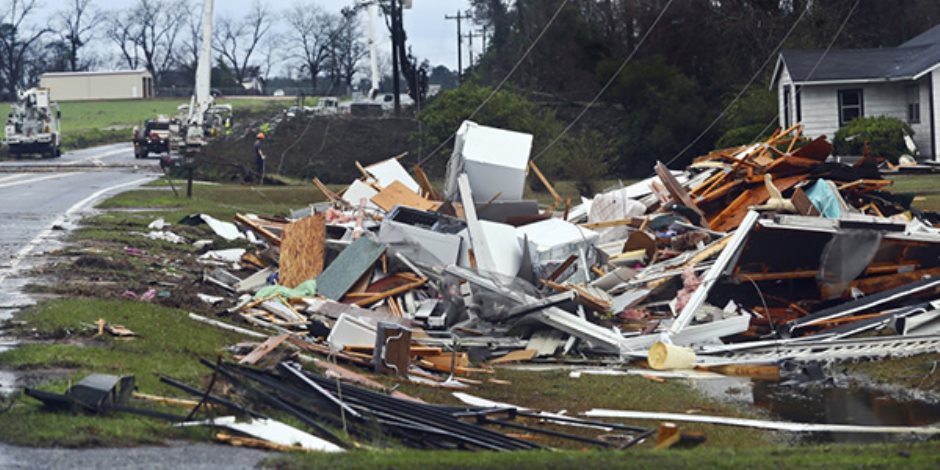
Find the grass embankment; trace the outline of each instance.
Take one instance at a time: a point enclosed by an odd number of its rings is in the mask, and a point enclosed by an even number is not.
[[[222,294],[200,284],[201,270],[191,262],[195,251],[189,244],[176,245],[128,233],[146,230],[146,225],[159,216],[174,224],[170,229],[192,239],[211,238],[208,228],[176,225],[177,220],[190,213],[208,213],[227,220],[237,212],[283,213],[319,199],[319,193],[309,187],[268,187],[260,188],[196,185],[193,199],[177,198],[168,190],[154,189],[127,192],[101,203],[102,207],[139,207],[143,212],[106,212],[85,220],[72,237],[74,244],[62,254],[71,258],[47,270],[58,278],[34,289],[71,297],[41,304],[16,315],[17,322],[8,333],[26,339],[25,344],[0,354],[0,368],[17,370],[29,382],[37,381],[42,389],[62,393],[73,383],[91,372],[135,375],[141,392],[180,397],[181,393],[158,382],[158,374],[169,375],[202,387],[209,370],[197,364],[199,358],[213,358],[228,346],[246,339],[187,319],[187,310],[210,314],[213,310],[193,297],[195,292]],[[210,439],[208,430],[174,428],[159,420],[124,413],[105,417],[44,411],[36,400],[22,396],[8,412],[0,414],[0,441],[31,446],[116,446],[155,443],[181,438]],[[96,337],[93,325],[98,318],[127,327],[141,336],[132,340],[118,340],[108,336]],[[122,299],[124,290],[139,292],[152,287],[166,293],[152,303]],[[132,257],[124,253],[125,245],[145,249],[145,256]],[[185,414],[186,410],[161,410]],[[217,243],[215,249],[229,246]]]
[[[20,313],[16,319],[25,323],[14,328],[12,334],[37,339],[0,354],[0,364],[23,373],[38,373],[55,369],[57,378],[40,386],[44,390],[64,393],[68,385],[93,372],[119,375],[134,375],[140,391],[157,395],[180,396],[178,391],[159,382],[159,374],[165,374],[198,386],[207,369],[198,364],[198,358],[212,358],[223,352],[223,347],[244,338],[188,319],[185,312],[136,301],[104,301],[88,299],[68,299],[48,302]],[[0,439],[8,443],[37,446],[81,446],[100,445],[117,446],[145,443],[158,443],[168,438],[195,437],[202,436],[205,430],[180,430],[158,420],[126,414],[107,416],[78,415],[44,410],[36,400],[24,396],[7,412],[0,414]],[[121,340],[105,335],[98,337],[93,325],[99,318],[127,327],[140,336],[131,340]],[[184,414],[180,409],[164,410]]]
[[[18,316],[25,324],[15,330],[19,334],[43,339],[0,355],[0,366],[28,372],[35,377],[53,377],[43,388],[63,392],[69,380],[73,381],[90,372],[135,374],[144,393],[178,395],[155,381],[160,372],[196,383],[207,374],[197,363],[198,357],[212,357],[240,339],[187,320],[186,309],[207,313],[213,310],[191,299],[195,291],[220,295],[199,282],[200,267],[190,264],[195,251],[189,244],[176,245],[147,239],[129,232],[145,232],[147,223],[159,216],[174,224],[169,229],[191,239],[209,238],[208,228],[177,225],[177,220],[191,213],[208,213],[225,220],[237,212],[279,213],[320,200],[322,196],[312,187],[257,187],[196,184],[193,199],[177,197],[164,188],[147,188],[123,193],[98,205],[103,209],[120,209],[88,218],[72,236],[77,245],[64,253],[73,257],[52,269],[60,279],[43,287],[43,291],[78,297],[43,304]],[[556,410],[566,408],[573,413],[597,406],[683,411],[694,409],[715,413],[738,414],[730,406],[714,404],[677,381],[661,385],[638,378],[589,377],[571,379],[562,373],[537,373],[500,370],[497,377],[510,381],[512,385],[486,384],[470,392],[491,399]],[[0,440],[30,445],[116,445],[153,442],[184,435],[158,421],[124,414],[105,418],[44,412],[34,400],[23,398],[0,421]],[[685,429],[706,431],[710,446],[739,447],[768,444],[765,433],[693,425]],[[99,318],[124,325],[142,336],[128,342],[96,337],[89,326]],[[139,292],[151,286],[169,294],[154,301],[165,306],[121,299],[124,289]],[[403,390],[432,402],[454,403],[452,396],[437,389],[406,385]],[[146,250],[145,257],[130,257],[123,251],[129,246]],[[140,209],[133,213],[122,209]]]
[[[904,175],[892,177],[893,184],[887,188],[892,192],[901,193],[915,193],[917,197],[914,202],[914,207],[922,210],[935,211],[940,211],[940,175]]]
[[[41,387],[62,392],[68,383],[90,372],[135,374],[143,392],[180,396],[155,380],[158,372],[196,383],[204,381],[208,372],[196,363],[199,357],[213,357],[226,346],[243,339],[187,320],[184,308],[167,308],[136,301],[80,298],[49,302],[19,315],[18,333],[47,339],[0,354],[0,366],[55,378]],[[355,468],[395,468],[410,467],[453,468],[615,466],[748,466],[796,468],[807,466],[858,465],[934,467],[938,458],[936,443],[854,447],[829,446],[778,447],[774,435],[754,430],[681,423],[683,431],[704,431],[708,441],[699,449],[687,451],[649,452],[649,444],[627,452],[544,452],[516,454],[397,451],[360,451],[341,456],[297,455],[272,463],[278,466]],[[276,214],[320,200],[322,196],[313,187],[258,187],[196,184],[192,201],[175,195],[164,188],[148,188],[124,193],[102,203],[100,209],[123,209],[88,218],[74,235],[75,251],[123,262],[113,270],[99,264],[62,266],[56,270],[109,283],[111,295],[163,281],[216,294],[200,285],[197,272],[180,261],[195,252],[191,246],[155,242],[127,232],[140,231],[157,216],[173,223],[190,213],[208,213],[226,220],[237,211]],[[597,407],[746,416],[748,412],[706,398],[680,381],[657,383],[642,378],[585,376],[574,380],[562,372],[541,373],[499,370],[495,377],[512,382],[508,385],[489,383],[473,387],[469,393],[493,400],[550,410],[566,409],[571,414]],[[128,415],[106,417],[80,416],[42,411],[33,400],[24,398],[0,418],[0,440],[30,445],[95,446],[160,442],[169,438],[209,439],[209,431],[177,430],[160,421]],[[140,333],[141,337],[131,341],[97,338],[88,326],[100,317]],[[444,390],[404,384],[398,389],[434,403],[455,403],[454,398]],[[171,229],[192,239],[209,236],[206,228],[174,225]],[[144,247],[151,259],[127,259],[124,246]],[[177,288],[161,287],[177,298]],[[556,445],[562,441],[538,440],[541,444]],[[643,426],[655,426],[655,422],[636,422]],[[559,428],[566,432],[583,432],[573,428]],[[123,211],[135,207],[139,212]]]
[[[118,142],[129,142],[131,138],[131,129],[145,120],[153,118],[159,115],[175,116],[179,105],[189,102],[184,98],[161,98],[146,100],[122,100],[67,102],[59,103],[62,116],[62,144],[65,151]],[[289,106],[294,102],[287,100],[274,100],[263,98],[220,99],[220,104],[232,104],[237,120],[240,113],[276,112]],[[10,104],[6,102],[1,109],[7,115]]]

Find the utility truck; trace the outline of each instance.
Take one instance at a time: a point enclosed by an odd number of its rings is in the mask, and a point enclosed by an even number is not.
[[[32,88],[18,93],[17,101],[11,105],[11,109],[5,128],[5,136],[3,142],[8,148],[10,155],[16,158],[26,155],[38,155],[45,158],[61,157],[61,143],[60,128],[61,114],[57,103],[51,101],[50,90],[45,88]]]

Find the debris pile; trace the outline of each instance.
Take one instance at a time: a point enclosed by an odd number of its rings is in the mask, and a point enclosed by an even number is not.
[[[912,197],[890,193],[876,165],[865,158],[853,166],[833,162],[826,138],[804,139],[799,127],[779,131],[764,143],[710,152],[679,172],[657,163],[653,177],[602,192],[575,205],[562,199],[530,158],[532,136],[465,122],[458,133],[441,192],[419,166],[407,171],[396,158],[358,168],[363,175],[337,194],[315,177],[313,181],[329,201],[295,211],[287,218],[239,213],[233,223],[200,217],[221,239],[247,239],[254,248],[211,251],[202,255],[206,283],[231,293],[228,297],[201,295],[205,302],[225,308],[218,320],[191,314],[193,319],[248,335],[262,342],[232,347],[241,364],[205,363],[245,395],[287,413],[317,431],[321,449],[347,445],[323,426],[364,437],[377,428],[413,446],[513,450],[533,447],[532,443],[488,430],[483,424],[533,433],[541,431],[499,416],[528,416],[560,424],[616,430],[629,435],[623,446],[639,442],[653,431],[530,411],[513,405],[473,402],[456,410],[433,406],[393,391],[345,366],[351,366],[427,386],[463,389],[485,382],[500,383],[493,375],[497,365],[522,362],[583,364],[668,370],[695,368],[712,373],[778,375],[781,361],[856,359],[935,352],[940,342],[940,232],[934,226],[939,216],[911,208]],[[525,196],[526,179],[536,176],[555,200],[548,208]],[[304,372],[286,359],[310,363],[324,375]],[[203,399],[224,405],[228,399],[211,395],[211,384]],[[592,416],[623,417],[617,410],[599,410]],[[217,419],[201,424],[231,428],[231,421]],[[574,435],[574,439],[605,446],[606,441]]]
[[[766,142],[708,153],[680,172],[657,163],[654,177],[604,192],[573,206],[565,204],[529,158],[532,136],[466,122],[458,133],[441,193],[418,166],[411,175],[395,158],[359,169],[363,175],[338,194],[313,179],[329,201],[295,212],[290,220],[239,214],[236,222],[268,247],[243,254],[239,261],[258,270],[244,280],[233,276],[208,277],[233,292],[247,293],[230,312],[255,325],[282,333],[302,333],[309,344],[349,359],[384,364],[386,339],[408,331],[411,339],[400,347],[398,375],[485,371],[492,360],[545,360],[584,355],[612,362],[646,358],[653,344],[694,347],[696,365],[722,364],[777,347],[773,360],[790,358],[779,346],[824,341],[838,346],[859,333],[904,325],[898,333],[933,332],[935,276],[940,273],[940,234],[932,225],[937,215],[913,210],[910,197],[889,193],[876,165],[864,160],[853,166],[830,162],[831,146],[824,138],[804,140],[798,127],[778,132]],[[556,200],[548,209],[523,196],[527,176],[539,177]],[[870,347],[860,355],[885,353]],[[276,271],[277,286],[269,285]]]

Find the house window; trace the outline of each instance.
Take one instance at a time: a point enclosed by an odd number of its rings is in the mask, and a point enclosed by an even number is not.
[[[863,93],[862,89],[847,89],[838,91],[839,117],[839,121],[840,127],[853,119],[864,116]]]
[[[915,84],[905,87],[907,110],[907,121],[911,124],[918,124],[921,122],[920,99],[920,95],[919,86]]]
[[[791,125],[791,109],[790,105],[791,101],[791,88],[789,85],[785,85],[783,90],[784,112],[784,128],[789,128]]]

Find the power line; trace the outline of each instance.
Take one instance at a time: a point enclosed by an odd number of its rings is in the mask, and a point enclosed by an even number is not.
[[[633,58],[644,43],[650,34],[656,27],[674,0],[669,0],[628,56],[611,76],[599,92],[595,96],[569,124],[545,147],[533,158],[533,161],[538,159],[552,147],[581,119],[609,88]]]
[[[808,81],[813,75],[828,54],[838,38],[841,34],[860,3],[861,0],[856,0],[844,19],[833,38],[831,39],[823,53],[816,62],[806,77],[804,81]],[[773,122],[779,119],[779,109],[778,112],[771,120],[752,140],[757,141],[773,124]],[[794,95],[795,99],[802,91],[802,87],[798,87]]]
[[[481,109],[485,107],[500,90],[521,65],[540,41],[559,16],[564,8],[568,4],[570,0],[563,0],[553,15],[516,63],[485,99],[465,120],[472,120]],[[421,165],[434,156],[443,148],[453,140],[456,134],[456,130],[443,142],[439,145],[428,155],[422,158],[416,165]]]
[[[745,85],[737,94],[734,98],[705,129],[700,134],[681,150],[665,163],[666,166],[670,165],[692,147],[714,127],[717,123],[721,121],[734,105],[745,94],[749,88],[760,75],[771,61],[777,56],[778,52],[783,46],[809,11],[809,3],[795,21],[785,35],[762,64]]]
[[[444,15],[445,20],[455,20],[457,24],[457,45],[458,51],[457,55],[458,59],[458,82],[463,73],[462,58],[462,48],[463,36],[461,28],[463,20],[467,20],[471,19],[469,16],[458,10],[456,16]]]

